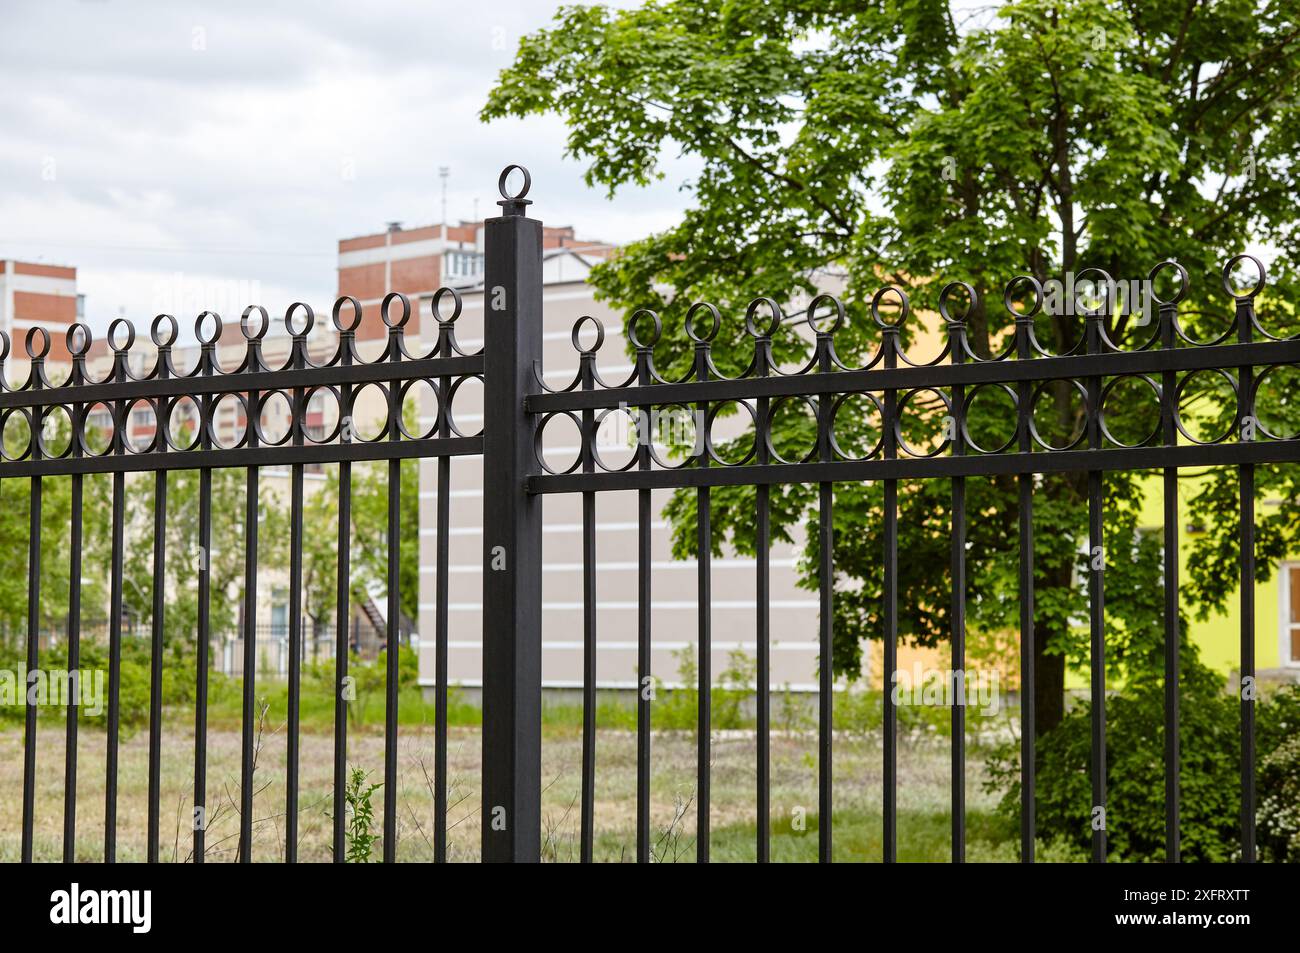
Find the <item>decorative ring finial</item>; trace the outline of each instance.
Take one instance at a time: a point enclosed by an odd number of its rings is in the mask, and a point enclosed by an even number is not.
[[[1253,255],[1243,253],[1231,257],[1224,265],[1222,271],[1222,278],[1224,287],[1228,294],[1239,300],[1255,298],[1266,284],[1267,278],[1265,267],[1261,261]],[[1256,267],[1257,274],[1253,287],[1247,290],[1233,287],[1232,273],[1236,266],[1243,262],[1250,262]]]
[[[501,206],[505,215],[523,215],[527,206],[532,202],[526,197],[531,187],[531,176],[526,167],[518,164],[511,164],[504,168],[499,178],[498,185],[498,190],[502,198],[497,204]],[[520,172],[523,177],[523,183],[518,192],[512,194],[508,189],[508,180],[514,171]]]
[[[634,312],[629,319],[627,325],[627,334],[630,341],[635,348],[642,349],[652,349],[660,339],[662,331],[662,322],[658,314],[653,310],[642,308]],[[650,335],[644,338],[638,330],[638,326],[645,318],[651,322]]]
[[[89,352],[92,342],[92,334],[90,328],[84,322],[76,322],[69,327],[66,333],[65,341],[67,350],[72,357],[85,357]]]
[[[938,308],[941,315],[948,324],[963,324],[978,302],[978,295],[973,286],[964,281],[957,280],[947,283],[940,292],[938,299]],[[964,292],[967,298],[966,312],[959,317],[953,317],[950,311],[953,293],[960,290]]]
[[[46,358],[51,346],[51,338],[47,330],[41,326],[34,326],[28,330],[25,339],[25,348],[30,360],[40,360]],[[42,342],[37,346],[36,340],[38,333]]]
[[[439,288],[435,293],[432,300],[432,313],[434,318],[439,325],[452,325],[461,315],[463,304],[460,293],[454,288],[444,286]],[[449,295],[452,300],[452,313],[448,316],[443,315],[441,307],[443,301]]]
[[[574,323],[571,333],[571,341],[575,351],[585,355],[593,355],[602,347],[605,336],[605,331],[602,321],[590,315],[584,315]],[[581,341],[582,330],[589,325],[594,331],[594,340],[590,346],[584,346]]]
[[[108,342],[115,352],[121,353],[129,351],[132,347],[136,339],[136,331],[134,325],[127,318],[118,318],[111,323],[108,330]]]
[[[1149,272],[1148,281],[1150,285],[1152,298],[1160,305],[1174,305],[1181,301],[1185,295],[1188,288],[1189,278],[1186,268],[1173,259],[1168,259],[1159,263]],[[1156,292],[1156,284],[1158,276],[1167,268],[1175,268],[1179,283],[1178,288],[1171,298],[1167,300],[1160,297]]]
[[[175,317],[169,314],[159,314],[152,321],[150,331],[150,337],[156,347],[164,348],[173,346],[178,338],[179,334],[179,325]]]
[[[223,331],[223,323],[219,314],[209,310],[204,310],[196,318],[194,328],[196,337],[202,345],[208,346],[215,345],[219,342]],[[211,333],[204,334],[204,323],[211,318]]]

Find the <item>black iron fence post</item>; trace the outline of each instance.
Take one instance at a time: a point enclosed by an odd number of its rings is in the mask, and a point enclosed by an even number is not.
[[[525,216],[529,178],[523,167],[509,166],[500,177],[502,216],[485,221],[484,409],[483,744],[482,860],[487,861],[536,861],[540,859],[541,731],[541,605],[542,499],[526,492],[526,480],[534,471],[535,453],[524,405],[525,397],[538,390],[542,335],[542,223]],[[514,193],[508,192],[508,181],[515,172],[523,176],[523,185]]]

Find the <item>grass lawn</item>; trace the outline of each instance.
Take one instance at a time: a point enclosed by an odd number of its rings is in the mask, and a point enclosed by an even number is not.
[[[946,861],[950,854],[950,748],[944,738],[903,741],[899,755],[899,858],[908,861]],[[842,861],[878,861],[881,855],[882,764],[878,734],[840,732],[835,739],[835,859]],[[814,861],[817,849],[816,738],[810,731],[775,732],[772,745],[772,857],[782,861]],[[754,859],[756,743],[752,730],[716,731],[713,742],[711,857],[722,862]],[[661,862],[695,859],[695,738],[687,731],[655,731],[652,746],[651,824],[654,855]],[[433,752],[432,709],[417,702],[413,692],[399,731],[398,858],[425,862],[433,857]],[[596,859],[609,861],[635,858],[635,736],[610,712],[597,737]],[[581,739],[567,708],[548,713],[543,750],[545,860],[576,860]],[[234,861],[238,827],[240,733],[237,707],[224,697],[214,699],[208,745],[208,861]],[[163,742],[160,852],[165,861],[189,861],[193,765],[193,711],[177,706],[166,711]],[[332,757],[331,715],[304,711],[300,770],[299,859],[329,861]],[[478,855],[481,740],[472,705],[458,703],[449,737],[450,856],[455,861],[473,861]],[[285,743],[283,707],[275,704],[276,689],[268,684],[270,706],[260,740],[255,777],[254,860],[276,860],[284,853]],[[36,858],[56,861],[62,854],[64,735],[57,721],[43,718],[38,733]],[[122,739],[119,770],[118,859],[141,860],[145,857],[148,731],[138,730]],[[79,860],[101,860],[103,844],[105,734],[86,725],[80,733],[76,854]],[[22,729],[6,726],[0,730],[0,860],[17,860],[21,840]],[[1003,839],[991,819],[992,798],[982,791],[980,757],[968,755],[968,855],[970,860],[1015,860],[1015,843]],[[383,732],[363,723],[349,732],[349,763],[369,771],[371,781],[382,781]],[[375,833],[383,831],[383,789],[374,793]],[[382,707],[382,696],[363,702]]]

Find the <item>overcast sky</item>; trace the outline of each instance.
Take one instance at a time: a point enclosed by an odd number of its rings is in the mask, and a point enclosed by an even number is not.
[[[76,266],[90,324],[98,331],[121,312],[142,324],[162,309],[190,318],[202,306],[238,311],[251,295],[274,311],[299,298],[324,307],[334,299],[337,239],[380,230],[389,219],[414,227],[440,219],[439,166],[449,166],[448,211],[452,220],[490,213],[500,167],[514,161],[531,168],[535,213],[550,224],[572,224],[583,236],[623,242],[672,223],[685,203],[679,187],[687,169],[668,156],[669,179],[651,189],[625,192],[614,204],[582,185],[580,164],[563,159],[565,128],[555,117],[483,125],[476,117],[497,74],[510,60],[521,35],[547,24],[559,3],[547,0],[268,3],[235,1],[146,3],[140,0],[11,0],[4,5],[0,47],[0,256]]]

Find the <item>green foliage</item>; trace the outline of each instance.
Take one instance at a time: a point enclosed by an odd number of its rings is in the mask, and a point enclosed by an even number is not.
[[[362,463],[352,465],[351,587],[353,601],[367,599],[370,588],[386,588],[388,559],[387,538],[389,467],[385,464]],[[336,604],[338,503],[340,498],[339,468],[329,467],[323,486],[305,502],[304,524],[320,530],[306,534],[304,542],[304,610],[317,621],[331,618]],[[418,619],[419,536],[419,480],[417,460],[400,461],[400,564],[399,575],[401,613],[413,620]]]
[[[349,774],[344,792],[346,808],[345,845],[345,863],[369,863],[375,845],[381,838],[372,832],[374,820],[374,811],[372,800],[374,793],[382,787],[382,783],[367,783],[369,773],[358,767],[353,767]]]
[[[835,729],[870,738],[880,738],[884,722],[884,697],[882,691],[857,688],[835,694],[832,711]],[[927,737],[952,738],[952,708],[946,704],[899,704],[895,709],[900,734],[921,738]],[[1005,724],[1008,716],[997,712],[985,712],[973,698],[966,707],[966,730],[968,738],[968,751],[983,746],[985,738]],[[927,685],[932,685],[940,680],[936,674]]]
[[[1004,282],[1020,272],[1045,280],[1096,266],[1121,279],[1143,278],[1159,259],[1176,257],[1192,275],[1183,324],[1204,339],[1226,326],[1231,310],[1216,269],[1250,242],[1279,250],[1260,309],[1274,334],[1296,327],[1298,103],[1292,92],[1300,61],[1295,4],[1241,0],[1191,6],[1172,0],[1018,0],[981,19],[959,16],[948,3],[662,0],[627,9],[563,7],[552,27],[524,37],[481,112],[483,120],[552,113],[566,121],[568,155],[586,164],[585,180],[611,194],[661,178],[661,156],[684,153],[696,171],[686,186],[693,201],[677,224],[624,248],[591,275],[600,295],[627,315],[642,307],[665,312],[665,328],[655,361],[667,374],[681,373],[692,358],[681,318],[690,302],[709,299],[727,314],[712,353],[725,374],[743,370],[753,349],[738,317],[752,298],[771,294],[796,314],[824,270],[843,271],[848,319],[834,340],[845,362],[861,362],[879,343],[866,303],[882,281],[906,288],[913,305],[912,329],[933,321],[940,278],[969,280],[980,296],[966,316],[971,347],[984,356],[1003,348],[1011,323],[999,304]],[[1049,729],[1063,710],[1064,666],[1084,660],[1087,638],[1071,624],[1087,603],[1080,579],[1087,532],[1086,478],[1080,474],[1045,477],[1035,485],[1035,626],[1039,675],[1039,731]],[[1137,528],[1144,488],[1135,475],[1106,475],[1106,525],[1108,612],[1110,669],[1132,675],[1160,658],[1160,551]],[[860,671],[862,639],[881,637],[881,484],[844,484],[835,490],[835,669],[852,677]],[[948,593],[948,486],[899,484],[900,634],[931,646],[946,638]],[[970,626],[993,630],[1014,625],[1018,595],[1015,479],[968,480]],[[1195,544],[1190,595],[1205,611],[1223,606],[1235,573],[1235,473],[1215,470],[1189,509],[1212,531]],[[1300,539],[1296,467],[1260,467],[1259,492],[1287,502],[1259,522],[1261,571]],[[712,493],[714,544],[749,554],[754,546],[754,488],[721,486]],[[816,522],[815,489],[790,485],[771,490],[773,538],[797,543]],[[1082,406],[1065,385],[1049,388],[1033,415],[1042,435],[1063,446],[1082,421]],[[1059,309],[1036,319],[1038,340],[1058,353],[1079,341],[1083,319]],[[677,556],[695,551],[696,495],[682,491],[667,506]],[[1111,432],[1144,433],[1151,402],[1119,395],[1105,408]],[[1260,395],[1260,419],[1292,419],[1296,411],[1282,382]],[[781,363],[806,359],[807,337],[785,326],[772,344]],[[1009,418],[975,403],[970,426],[987,447]],[[1111,337],[1131,347],[1150,334],[1149,323],[1120,315],[1111,322]],[[807,414],[774,421],[774,444],[807,443]],[[816,532],[801,559],[805,583],[815,586]],[[870,423],[853,421],[851,438],[870,447]]]
[[[1182,860],[1227,863],[1238,855],[1240,770],[1239,701],[1225,691],[1220,678],[1193,658],[1184,658],[1180,712],[1180,824]],[[1110,856],[1123,861],[1161,861],[1165,858],[1164,695],[1160,683],[1151,680],[1127,687],[1106,699],[1107,749],[1107,834]],[[1091,843],[1091,705],[1085,701],[1073,708],[1055,730],[1039,740],[1036,795],[1037,826],[1041,837],[1087,852]],[[1299,843],[1295,805],[1300,786],[1300,767],[1292,743],[1300,694],[1291,688],[1257,705],[1259,823],[1261,852],[1280,860]],[[995,747],[987,760],[989,789],[1003,793],[997,812],[1009,830],[1018,825],[1020,790],[1018,741]]]
[[[0,633],[26,632],[28,606],[30,510],[32,479],[0,479]],[[72,497],[71,478],[47,477],[40,480],[42,497],[40,531],[41,582],[40,615],[43,625],[50,621],[62,628],[65,623],[69,585]],[[83,476],[83,567],[83,605],[100,605],[107,599],[107,574],[94,571],[97,566],[106,564],[111,477],[95,474]],[[30,441],[26,419],[17,414],[6,418],[3,438],[7,452],[12,456],[24,452]],[[71,429],[65,414],[49,418],[46,428],[46,446],[52,450],[67,446]]]
[[[151,645],[148,639],[133,637],[122,641],[118,698],[121,731],[127,736],[147,725],[150,701]],[[109,653],[107,643],[87,640],[81,644],[78,667],[87,676],[83,679],[83,703],[78,716],[81,726],[107,728]],[[162,703],[165,708],[192,707],[195,699],[196,659],[194,654],[167,650],[162,659]],[[209,705],[217,709],[228,698],[237,705],[240,697],[237,680],[209,670]],[[49,671],[67,671],[68,665],[67,644],[63,642],[43,652],[40,662],[42,669]],[[22,671],[26,657],[16,649],[0,646],[0,669]],[[42,721],[62,723],[66,718],[67,709],[60,705],[46,705],[37,710]],[[25,709],[20,705],[0,707],[0,722],[22,723]],[[92,699],[84,694],[95,689],[92,681],[95,673],[103,673],[102,692]]]
[[[719,675],[711,693],[711,725],[714,730],[737,729],[753,725],[753,718],[744,707],[755,695],[756,660],[737,648],[729,654],[728,666]],[[661,730],[697,731],[700,705],[698,664],[694,646],[688,645],[672,653],[678,664],[678,688],[662,691],[656,678],[656,701],[651,707],[653,726]]]
[[[1257,837],[1261,857],[1266,860],[1290,863],[1300,862],[1300,736],[1293,736],[1262,759],[1260,774],[1260,800],[1257,818]]]
[[[166,552],[164,581],[166,646],[176,653],[194,653],[198,625],[197,582],[204,555],[200,547],[199,505],[200,473],[195,470],[176,470],[167,472]],[[210,627],[213,632],[229,631],[237,624],[239,602],[229,594],[241,591],[245,572],[245,548],[243,542],[247,485],[246,470],[228,468],[211,471],[212,503],[212,545],[207,557],[211,568]],[[153,619],[153,518],[156,482],[142,474],[126,480],[125,510],[129,522],[124,571],[123,605],[130,616],[137,619]],[[259,491],[259,567],[265,571],[287,567],[287,546],[275,543],[289,535],[286,501],[262,479]]]
[[[367,714],[377,701],[382,701],[387,683],[387,653],[385,649],[373,660],[364,660],[355,654],[350,656],[347,673],[352,680],[352,696],[348,701],[349,722],[354,726],[364,723]],[[328,700],[331,713],[336,675],[333,661],[308,663],[304,669],[304,682],[313,692]],[[415,651],[405,646],[398,646],[398,692],[418,697],[418,657]]]

